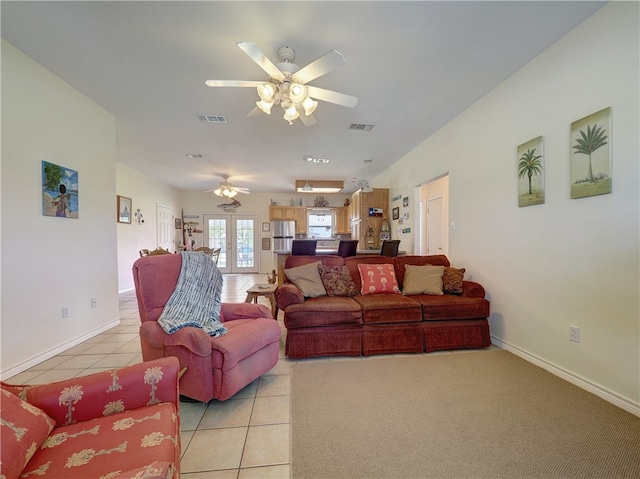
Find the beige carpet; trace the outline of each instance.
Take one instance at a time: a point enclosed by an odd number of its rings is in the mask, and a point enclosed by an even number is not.
[[[292,475],[294,479],[383,478],[640,478],[640,419],[506,351],[490,351],[459,354],[382,357],[344,361],[302,361],[292,365]]]

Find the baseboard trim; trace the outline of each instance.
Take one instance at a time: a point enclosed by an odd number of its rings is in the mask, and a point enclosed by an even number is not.
[[[508,351],[518,356],[527,361],[536,365],[561,378],[591,393],[636,416],[640,417],[640,405],[620,396],[615,393],[604,388],[570,372],[531,353],[496,337],[491,336],[492,344],[500,348]]]
[[[39,355],[12,367],[4,371],[0,372],[0,380],[4,380],[29,369],[30,368],[61,353],[98,335],[116,326],[120,325],[120,318],[105,325],[95,329],[83,335],[68,342],[62,344]]]

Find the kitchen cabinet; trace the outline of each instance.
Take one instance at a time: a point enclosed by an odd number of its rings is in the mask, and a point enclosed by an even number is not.
[[[303,207],[297,207],[295,212],[296,220],[296,234],[307,234],[307,208]]]
[[[358,249],[380,249],[382,242],[380,238],[380,228],[384,220],[388,221],[389,197],[389,190],[385,188],[375,188],[373,192],[365,193],[360,190],[356,191],[352,196],[351,207],[351,213],[352,239],[359,239]],[[381,214],[369,215],[371,207],[381,210]]]
[[[336,223],[336,228],[335,230],[336,234],[346,234],[350,233],[349,217],[350,217],[349,211],[350,211],[349,207],[335,207]]]
[[[269,211],[269,221],[276,221],[280,220],[287,221],[296,221],[296,234],[306,234],[307,226],[307,207],[283,206],[270,206]]]

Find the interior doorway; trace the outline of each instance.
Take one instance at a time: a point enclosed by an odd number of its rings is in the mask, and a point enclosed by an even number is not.
[[[258,247],[258,215],[222,214],[220,215],[203,215],[203,236],[204,244],[212,249],[221,248],[219,259],[217,265],[222,273],[258,273],[260,253]]]
[[[168,207],[164,206],[158,204],[156,213],[157,223],[157,246],[174,253],[176,249],[175,242],[175,225],[174,218],[175,220],[173,209]]]
[[[420,241],[419,254],[426,255],[443,254],[448,256],[449,250],[449,236],[447,227],[449,214],[448,202],[449,188],[449,176],[447,174],[443,176],[428,182],[420,186]]]

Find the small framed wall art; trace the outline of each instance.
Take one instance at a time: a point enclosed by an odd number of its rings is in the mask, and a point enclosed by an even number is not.
[[[132,199],[126,197],[118,195],[117,198],[117,217],[119,223],[124,223],[131,224]]]
[[[570,140],[571,148],[571,199],[612,193],[611,165],[612,161],[611,148],[611,108],[608,107],[572,123]]]
[[[269,232],[270,230],[270,223],[268,222],[263,222],[262,225],[262,231],[265,232]]]
[[[518,175],[518,206],[523,207],[545,203],[544,165],[543,148],[543,137],[541,136],[517,146]]]
[[[271,248],[271,241],[270,243],[271,238],[267,237],[266,238],[262,238],[262,250],[270,250]]]
[[[399,218],[399,207],[394,207],[392,210],[392,219],[394,220],[398,220]]]
[[[77,219],[79,218],[79,206],[78,195],[79,191],[78,176],[78,172],[74,170],[45,161],[42,161],[42,183],[43,215]]]
[[[182,228],[182,220],[179,218],[175,218],[175,229],[181,230]]]

